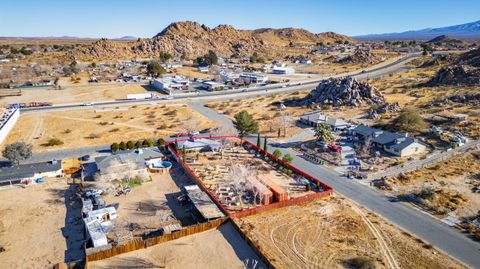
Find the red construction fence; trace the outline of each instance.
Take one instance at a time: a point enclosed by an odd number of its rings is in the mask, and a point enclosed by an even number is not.
[[[233,136],[199,136],[190,138],[195,139],[201,138],[208,139],[237,139],[242,144],[246,144],[253,149],[281,165],[291,170],[296,174],[301,176],[313,183],[320,185],[323,191],[312,193],[282,201],[278,201],[267,205],[262,205],[251,208],[233,212],[227,209],[210,189],[206,187],[203,182],[182,158],[172,146],[175,142],[181,142],[189,140],[187,139],[178,140],[166,143],[169,150],[174,156],[174,157],[183,168],[193,177],[196,182],[210,197],[224,213],[230,216],[239,218],[248,216],[274,209],[307,202],[318,199],[329,197],[333,191],[333,188],[314,177],[306,173],[292,165],[276,157],[272,154],[257,146],[249,141],[239,137]]]

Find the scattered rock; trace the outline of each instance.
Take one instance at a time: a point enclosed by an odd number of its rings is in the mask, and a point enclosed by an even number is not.
[[[380,119],[380,116],[387,113],[392,113],[400,111],[400,106],[398,102],[392,103],[391,103],[386,102],[376,107],[369,110],[368,114],[369,118],[374,119]]]
[[[364,104],[372,104],[385,102],[384,97],[372,86],[367,83],[368,82],[358,81],[351,77],[345,77],[343,78],[331,78],[320,82],[320,84],[305,97],[302,99],[291,101],[301,105],[307,106],[313,104],[339,106],[360,106]]]

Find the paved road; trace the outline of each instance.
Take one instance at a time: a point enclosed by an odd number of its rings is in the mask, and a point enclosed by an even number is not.
[[[108,106],[131,105],[158,103],[169,103],[181,101],[188,101],[195,100],[202,102],[232,98],[248,98],[260,95],[270,95],[282,92],[288,92],[309,89],[317,85],[320,81],[330,77],[352,76],[358,79],[364,79],[375,78],[402,71],[406,68],[405,64],[421,54],[410,54],[398,60],[378,66],[350,73],[326,77],[319,77],[291,84],[281,83],[258,87],[250,88],[245,92],[240,89],[224,91],[203,93],[198,94],[194,93],[190,95],[180,96],[172,100],[161,99],[141,100],[117,100],[98,102],[92,102],[96,106]],[[26,108],[21,110],[21,113],[27,113],[43,111],[79,109],[90,109],[92,106],[83,106],[79,102],[74,104],[66,104],[47,107]]]
[[[293,156],[293,165],[306,172],[316,177],[325,183],[333,187],[335,191],[383,217],[403,229],[424,239],[446,253],[475,268],[480,268],[480,242],[474,241],[466,235],[455,229],[444,224],[437,219],[412,207],[407,203],[396,201],[377,191],[369,187],[343,177],[339,173],[324,166],[315,164],[304,159],[296,152],[290,149],[282,147],[281,144],[269,143],[269,151],[272,152],[276,149],[280,150],[285,154],[287,153]],[[227,124],[231,121],[225,116],[218,113],[214,110],[195,104],[196,105],[189,105],[200,113],[223,124]],[[252,136],[251,141],[256,144],[256,137]]]

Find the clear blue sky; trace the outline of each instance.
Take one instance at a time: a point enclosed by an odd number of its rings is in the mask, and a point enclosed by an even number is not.
[[[342,0],[338,1],[304,0],[265,0],[211,1],[205,0],[189,1],[171,0],[167,1],[125,0],[67,0],[59,1],[39,0],[35,1],[9,0],[0,0],[0,36],[61,36],[65,35],[83,37],[107,37],[111,38],[125,36],[150,37],[159,32],[171,22],[187,20],[196,21],[213,27],[219,24],[229,24],[240,29],[251,29],[267,27],[293,27],[304,28],[313,32],[333,31],[348,35],[355,35],[375,33],[396,32],[422,28],[447,26],[480,20],[480,0],[376,0]]]

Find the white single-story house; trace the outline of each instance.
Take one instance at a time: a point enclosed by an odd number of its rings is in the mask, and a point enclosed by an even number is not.
[[[176,77],[169,77],[154,79],[153,83],[152,84],[155,88],[164,92],[169,93],[170,90],[175,89],[181,89],[189,86],[190,82],[189,80],[183,77],[179,76],[174,76]]]
[[[198,69],[198,71],[202,73],[206,73],[210,72],[210,70],[208,66],[199,66]]]
[[[274,67],[271,72],[274,74],[291,74],[295,73],[295,69],[290,67]]]
[[[223,88],[226,85],[212,81],[205,81],[201,83],[201,87],[206,90],[211,91],[219,90]]]
[[[220,142],[213,139],[199,138],[195,139],[190,139],[185,141],[179,142],[178,143],[178,148],[181,149],[184,147],[188,150],[197,150],[195,151],[206,150],[218,151],[222,148],[222,144]]]
[[[310,112],[303,114],[300,118],[300,122],[307,125],[315,127],[322,123],[326,123],[330,125],[333,131],[334,130],[335,131],[347,129],[350,125],[350,124],[343,120],[327,116],[321,111],[312,111],[314,112]]]
[[[240,78],[247,79],[248,79],[253,83],[264,83],[268,80],[268,76],[262,75],[263,74],[248,73],[244,73],[240,75]]]

